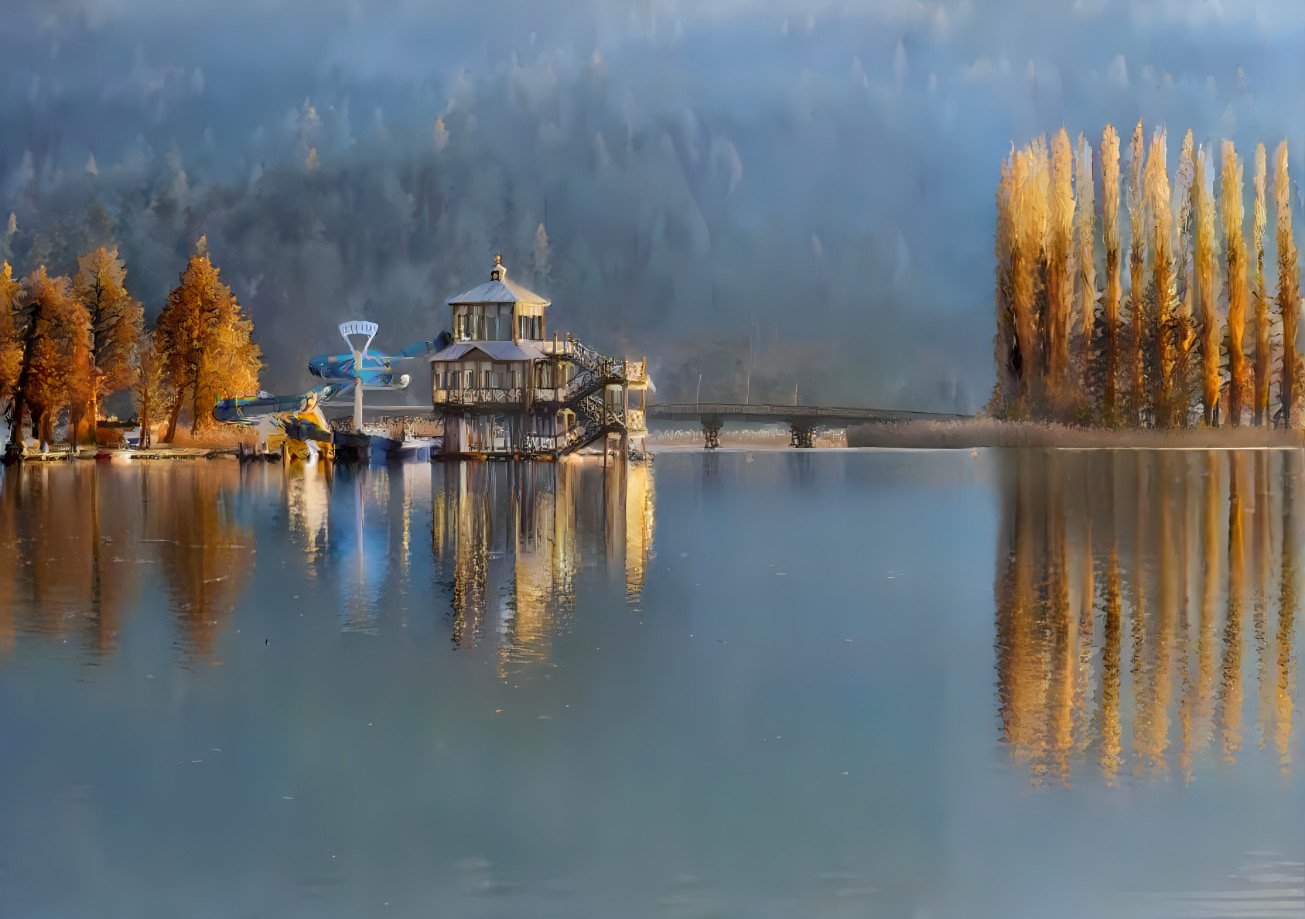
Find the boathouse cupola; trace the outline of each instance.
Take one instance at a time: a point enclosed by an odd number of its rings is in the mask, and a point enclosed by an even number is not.
[[[542,341],[545,336],[545,311],[550,301],[509,279],[507,269],[500,256],[496,256],[488,281],[448,301],[452,309],[452,334],[454,341]]]

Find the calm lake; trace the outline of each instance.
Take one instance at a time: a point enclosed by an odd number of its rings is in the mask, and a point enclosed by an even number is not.
[[[4,470],[0,490],[0,917],[891,917],[1305,916],[1305,754],[1301,747],[1297,610],[1305,587],[1305,460],[1298,451],[850,451],[664,452],[651,467],[478,463],[328,471],[235,463],[33,464]]]

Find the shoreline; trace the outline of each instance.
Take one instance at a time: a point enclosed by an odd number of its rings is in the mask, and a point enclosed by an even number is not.
[[[1305,431],[1250,427],[1193,428],[1174,430],[1081,428],[1049,423],[999,421],[994,419],[978,418],[964,421],[861,425],[847,430],[847,445],[852,448],[926,448],[957,449],[1030,447],[1075,450],[1133,449],[1142,450],[1179,449],[1289,449],[1305,447]]]

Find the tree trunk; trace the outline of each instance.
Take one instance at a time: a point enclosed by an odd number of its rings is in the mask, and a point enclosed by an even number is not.
[[[163,443],[172,444],[174,440],[178,420],[184,398],[184,389],[176,393],[176,398],[168,422],[168,426],[163,439]]]
[[[138,448],[143,449],[148,448],[150,432],[150,402],[148,384],[142,384],[141,406],[137,416],[140,426],[140,433],[138,441]]]

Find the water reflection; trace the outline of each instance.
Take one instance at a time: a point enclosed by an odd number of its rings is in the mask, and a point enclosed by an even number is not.
[[[648,562],[653,557],[654,507],[653,476],[651,467],[574,462],[557,464],[443,464],[433,467],[432,540],[437,576],[451,594],[451,638],[457,646],[470,649],[485,641],[495,642],[504,660],[549,661],[552,636],[565,625],[574,610],[577,574],[586,564],[599,566],[610,576],[618,571],[624,577],[626,601],[637,609],[641,600]]]
[[[5,570],[0,579],[0,655],[12,652],[16,633],[29,632],[74,640],[95,653],[110,654],[117,648],[120,632],[144,585],[160,580],[173,618],[176,645],[183,658],[209,655],[252,569],[254,554],[252,530],[238,502],[239,471],[234,463],[192,464],[170,470],[168,475],[149,475],[144,468],[100,470],[90,463],[29,464],[6,471],[0,483],[0,550]]]
[[[996,661],[1001,739],[1037,783],[1068,784],[1074,774],[1090,769],[1112,784],[1126,775],[1149,780],[1175,773],[1189,783],[1213,762],[1235,763],[1247,742],[1243,716],[1248,693],[1254,701],[1254,740],[1288,772],[1295,693],[1293,656],[1298,526],[1295,492],[1302,462],[1297,451],[1190,452],[1011,452],[1001,459],[1001,514],[996,581]]]
[[[628,605],[639,610],[654,534],[653,473],[649,466],[624,467],[580,461],[557,464],[444,464],[376,469],[251,465],[220,461],[207,463],[33,464],[5,471],[0,485],[0,655],[12,654],[17,636],[28,634],[66,642],[95,656],[114,652],[126,619],[141,606],[143,587],[160,584],[174,628],[174,644],[181,659],[210,658],[254,568],[257,517],[272,516],[266,549],[279,559],[282,544],[294,548],[268,586],[303,611],[336,610],[342,632],[375,633],[384,628],[406,628],[415,621],[442,623],[458,648],[493,647],[503,661],[549,661],[552,638],[568,621],[575,604],[577,574],[587,565],[606,578],[620,577]]]

